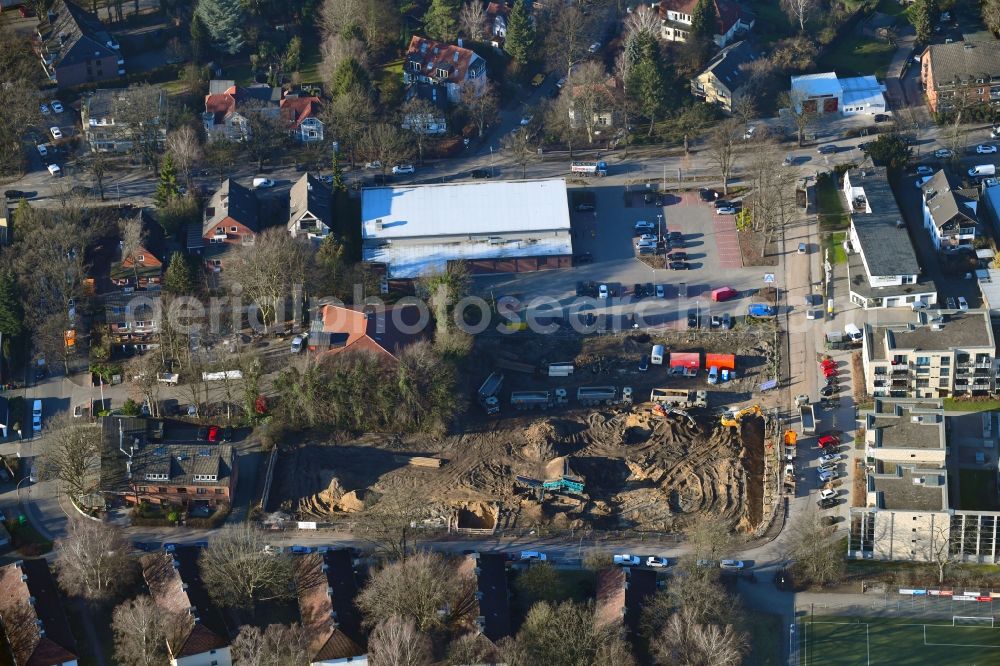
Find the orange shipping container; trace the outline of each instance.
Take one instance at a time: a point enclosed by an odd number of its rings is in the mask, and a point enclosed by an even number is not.
[[[724,369],[735,370],[735,355],[731,354],[710,354],[706,353],[705,367],[708,368],[716,367],[720,370]]]

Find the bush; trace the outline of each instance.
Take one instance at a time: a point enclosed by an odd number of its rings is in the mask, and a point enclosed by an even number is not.
[[[187,527],[206,529],[214,529],[220,527],[228,516],[231,510],[229,503],[220,503],[213,514],[206,518],[188,518],[186,522]]]

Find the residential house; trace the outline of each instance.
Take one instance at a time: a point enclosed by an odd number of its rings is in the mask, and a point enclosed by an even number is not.
[[[320,241],[330,233],[332,226],[332,195],[330,187],[317,178],[307,173],[302,176],[291,188],[289,196],[289,215],[287,227],[293,238],[305,237],[311,240]]]
[[[472,613],[475,620],[475,630],[485,636],[491,643],[496,644],[500,639],[512,635],[512,629],[510,603],[510,593],[508,585],[506,560],[502,553],[482,553],[476,552],[466,556],[459,566],[459,574],[472,576],[476,582],[475,606]]]
[[[656,570],[624,566],[615,566],[598,571],[595,610],[595,623],[598,628],[620,626],[627,629],[634,634],[638,634],[643,607],[649,597],[657,591]]]
[[[694,95],[704,99],[707,103],[716,104],[727,113],[732,113],[734,103],[745,94],[747,85],[751,77],[749,67],[759,56],[748,41],[743,40],[727,46],[714,56],[703,71],[691,80],[691,90]]]
[[[932,280],[923,276],[904,221],[888,183],[885,167],[873,167],[870,163],[844,172],[842,190],[851,218],[849,240],[845,245],[848,255],[849,294],[852,302],[866,309],[910,306],[919,301],[927,305],[937,303],[937,292]]]
[[[977,219],[976,214],[978,203],[975,191],[963,193],[954,178],[948,175],[945,170],[939,170],[922,186],[922,206],[924,223],[936,249],[953,249],[963,246],[971,246],[977,234]]]
[[[254,191],[230,179],[226,179],[205,205],[202,224],[199,229],[196,225],[189,226],[187,233],[187,245],[189,252],[200,254],[207,269],[217,272],[222,270],[224,256],[230,249],[255,242],[257,234],[261,231],[258,204]]]
[[[507,32],[508,20],[511,8],[504,0],[497,2],[488,2],[485,12],[485,22],[484,31],[493,47],[499,49],[503,48]]]
[[[251,138],[251,127],[245,111],[249,108],[276,116],[280,113],[281,89],[261,84],[256,84],[246,88],[236,86],[233,81],[223,80],[213,80],[210,84],[209,94],[205,98],[205,110],[201,117],[208,141],[220,138],[236,141],[243,141]]]
[[[36,29],[39,40],[37,47],[44,71],[51,82],[59,88],[67,88],[79,85],[117,79],[125,74],[125,62],[118,43],[105,28],[97,16],[68,0],[56,0]]]
[[[309,350],[334,354],[346,351],[362,351],[371,352],[394,363],[400,350],[418,341],[426,338],[431,326],[426,310],[413,305],[402,305],[361,311],[333,305],[322,306],[319,321],[314,321],[309,340]]]
[[[446,44],[422,37],[412,36],[404,61],[403,72],[403,82],[407,87],[417,84],[427,84],[443,91],[444,97],[452,103],[460,103],[464,86],[472,86],[478,96],[486,86],[486,62],[472,50],[464,47],[460,38],[458,45]]]
[[[114,291],[104,294],[102,298],[104,305],[104,319],[109,328],[110,342],[115,345],[131,345],[137,351],[143,352],[157,347],[159,327],[161,315],[161,292],[159,286],[150,286],[144,292],[130,293],[128,288],[121,291]]]
[[[92,151],[123,153],[131,151],[136,139],[144,140],[137,133],[149,131],[145,128],[135,128],[127,121],[130,89],[99,89],[81,97],[81,120],[84,137]],[[166,123],[167,97],[164,90],[157,88],[158,97],[157,101],[159,113],[155,119],[157,142],[162,149],[166,139],[167,130]],[[151,140],[142,145],[151,145]]]
[[[866,389],[873,397],[904,398],[942,398],[961,395],[988,396],[995,391],[998,366],[994,332],[989,313],[981,310],[938,312],[932,317],[924,310],[891,323],[866,324],[863,334],[863,350],[862,357]]]
[[[297,558],[295,562],[295,578],[301,623],[308,636],[308,657],[312,666],[348,663],[352,665],[367,666],[368,662],[365,650],[361,646],[365,643],[361,625],[361,615],[356,605],[356,598],[360,589],[358,573],[355,569],[353,552],[349,549],[338,549],[320,553],[312,553]]]
[[[131,504],[142,502],[178,504],[188,508],[205,507],[213,508],[231,502],[238,479],[238,459],[232,445],[207,442],[179,441],[165,441],[162,437],[163,422],[143,417],[106,416],[101,419],[102,439],[100,486],[102,493],[120,498]]]
[[[959,41],[943,44],[933,44],[926,47],[920,56],[920,76],[931,112],[946,112],[971,103],[997,104],[1000,100],[1000,41],[990,38],[979,41]]]
[[[168,657],[172,666],[232,666],[232,659],[228,638],[229,630],[221,612],[212,601],[202,578],[198,564],[200,548],[193,546],[176,546],[170,551],[144,555],[140,559],[141,569],[152,599],[164,615],[164,620],[175,619],[170,624],[183,626],[178,635],[167,642]]]
[[[603,130],[615,128],[621,121],[617,99],[622,93],[618,80],[614,77],[610,77],[603,82],[587,85],[583,84],[573,85],[570,91],[570,102],[568,106],[568,115],[572,127],[586,126],[586,112],[579,107],[592,109],[590,127],[596,127],[595,134],[600,134]]]
[[[712,41],[718,46],[724,47],[737,40],[752,29],[755,23],[755,16],[743,6],[730,0],[714,0],[716,15],[716,26]],[[692,16],[698,0],[663,0],[658,4],[661,18],[661,38],[667,41],[685,42],[689,38],[692,22]]]
[[[120,241],[116,256],[111,265],[109,275],[113,285],[126,289],[144,289],[161,284],[164,266],[162,258],[166,250],[166,244],[162,228],[158,223],[148,221],[145,215],[140,213],[138,221],[142,231],[141,244],[129,250],[127,257],[123,241]]]
[[[77,645],[64,610],[66,605],[59,596],[55,580],[45,559],[15,560],[0,568],[0,632],[5,644],[0,647],[0,663],[16,666],[78,666]]]
[[[317,97],[298,92],[285,94],[279,104],[281,117],[289,124],[289,130],[294,138],[302,143],[310,143],[324,141],[324,124],[318,117],[321,107],[321,100]]]

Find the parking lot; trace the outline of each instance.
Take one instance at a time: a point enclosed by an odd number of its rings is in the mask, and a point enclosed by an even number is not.
[[[654,196],[646,203],[642,191],[633,194],[628,207],[623,187],[587,187],[595,196],[596,210],[580,212],[571,209],[575,256],[587,255],[590,260],[565,270],[490,276],[476,279],[479,293],[516,294],[523,300],[542,295],[552,297],[567,306],[574,298],[580,281],[607,285],[612,295],[607,305],[614,311],[632,312],[638,308],[629,301],[623,304],[620,297],[631,296],[635,284],[664,284],[664,299],[643,298],[638,309],[645,316],[647,325],[685,324],[688,307],[696,307],[702,312],[743,314],[747,304],[746,295],[763,286],[764,268],[742,268],[733,215],[716,215],[713,204],[700,201],[697,191],[664,194],[662,207],[656,207]],[[687,270],[654,269],[637,258],[635,225],[639,220],[658,224],[658,215],[663,215],[663,233],[678,231],[682,234],[682,244],[673,246],[673,251],[687,254]],[[718,304],[711,303],[711,290],[724,286],[733,287],[744,296]],[[682,282],[686,285],[687,298],[680,296]]]

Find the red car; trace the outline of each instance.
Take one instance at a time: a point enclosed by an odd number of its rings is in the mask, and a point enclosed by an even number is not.
[[[821,362],[821,366],[824,368],[837,368],[837,363],[830,359],[826,359]]]
[[[22,5],[17,8],[19,13],[22,18],[27,18],[33,16],[33,13],[30,8],[24,5]]]
[[[825,448],[829,446],[837,446],[840,442],[839,438],[833,435],[827,435],[821,436],[818,440],[818,444],[820,448]]]
[[[210,442],[215,442],[219,441],[220,429],[216,426],[210,426],[208,432],[207,440]]]
[[[825,378],[830,379],[828,378],[835,377],[838,373],[839,372],[835,369],[824,369],[823,373]]]

